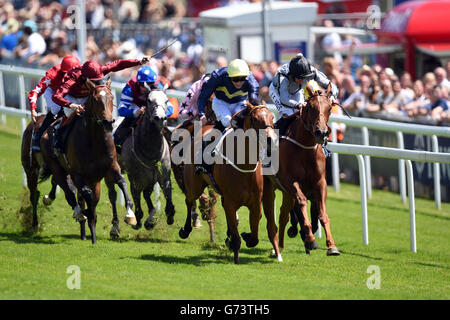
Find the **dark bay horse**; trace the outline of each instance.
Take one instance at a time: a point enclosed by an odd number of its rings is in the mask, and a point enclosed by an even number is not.
[[[280,209],[279,230],[279,242],[280,248],[284,248],[284,237],[285,227],[289,219],[289,213],[293,207],[299,213],[298,217],[301,225],[301,233],[307,253],[311,250],[317,248],[317,243],[313,233],[317,228],[317,221],[320,220],[326,235],[327,255],[340,255],[331,234],[330,223],[326,208],[327,188],[325,165],[326,160],[322,147],[328,137],[329,131],[328,122],[332,105],[330,101],[331,84],[325,92],[309,83],[305,86],[309,96],[306,106],[302,108],[287,130],[285,136],[280,136],[279,153],[279,171],[273,176],[265,176],[265,186],[263,203],[264,211],[273,212],[275,189],[281,189],[283,196],[283,201]],[[309,221],[307,213],[307,199],[311,202],[310,212],[313,225]]]
[[[22,135],[21,156],[21,162],[27,178],[27,184],[30,194],[30,202],[32,206],[33,216],[32,226],[35,230],[38,226],[37,205],[39,200],[40,194],[38,190],[38,183],[39,183],[49,178],[52,174],[50,168],[44,163],[41,153],[31,152],[31,141],[33,132],[37,131],[46,115],[40,115],[34,125],[31,121],[28,125]],[[48,195],[44,195],[43,200],[43,204],[47,206],[52,203],[56,196],[56,190],[57,184],[53,176],[51,180],[52,187],[50,192]],[[68,182],[70,185],[70,178]]]
[[[163,90],[152,90],[148,95],[146,108],[139,125],[135,128],[122,145],[122,150],[119,158],[119,162],[121,166],[127,173],[130,183],[130,187],[135,207],[137,223],[133,228],[138,229],[142,226],[141,220],[143,217],[143,213],[140,202],[142,193],[147,203],[149,215],[144,225],[148,230],[154,227],[156,222],[155,213],[155,209],[151,200],[151,194],[157,181],[162,188],[166,201],[165,213],[168,225],[173,224],[175,211],[172,199],[172,188],[170,176],[171,172],[171,168],[170,153],[168,143],[163,134],[163,129],[166,122],[166,115],[168,99]],[[112,229],[111,236],[118,236]],[[116,215],[113,219],[117,220]]]
[[[87,206],[83,213],[87,218],[92,237],[92,243],[96,243],[96,207],[100,198],[100,182],[104,178],[111,198],[115,183],[118,184],[124,195],[126,203],[127,211],[125,222],[132,225],[137,223],[132,208],[133,204],[128,194],[126,182],[121,173],[120,167],[117,161],[116,152],[111,131],[114,120],[113,115],[113,97],[110,87],[111,79],[105,84],[95,85],[92,81],[86,80],[87,87],[91,91],[82,115],[75,116],[68,132],[63,154],[55,157],[52,146],[52,135],[47,131],[41,140],[42,153],[44,160],[49,166],[57,183],[64,190],[68,203],[72,208],[76,208],[75,193],[66,182],[68,173],[77,190],[84,200]],[[81,238],[86,239],[83,224],[81,230]],[[113,214],[117,210],[113,205]]]
[[[210,240],[213,244],[215,241],[214,229],[216,216],[215,211],[215,205],[217,201],[217,194],[213,187],[208,186],[208,196],[204,191],[199,199],[199,208],[202,219],[208,222],[210,234]],[[167,138],[170,143],[170,150],[171,154],[178,141],[172,141],[172,135],[177,136],[180,130],[185,130],[189,133],[189,137],[193,137],[194,127],[193,119],[189,119],[178,125],[171,133],[167,128]],[[172,170],[176,182],[182,192],[186,195],[186,188],[184,180],[184,162],[179,163],[175,161],[172,161]],[[206,124],[210,125],[216,120],[214,112],[212,110],[212,96],[208,101],[205,107],[205,113],[208,120]],[[199,221],[198,215],[195,211],[197,207],[196,203],[192,209],[192,223],[194,227]]]
[[[186,189],[186,195],[187,217],[184,227],[180,229],[179,236],[184,239],[188,237],[192,229],[191,224],[191,212],[196,200],[200,197],[205,187],[209,185],[213,186],[222,197],[222,205],[225,211],[228,229],[227,233],[228,237],[226,243],[234,253],[234,263],[239,264],[239,252],[241,241],[238,229],[237,211],[241,206],[245,206],[249,209],[251,233],[241,233],[247,247],[255,247],[258,242],[258,229],[261,216],[261,203],[263,192],[263,185],[262,166],[259,157],[259,150],[250,148],[250,139],[245,139],[242,145],[244,149],[243,155],[236,151],[240,144],[231,142],[230,147],[226,147],[229,141],[235,138],[234,134],[227,135],[234,130],[229,129],[221,141],[224,147],[222,152],[220,146],[216,151],[215,159],[221,159],[213,164],[211,176],[205,173],[196,174],[193,162],[195,156],[194,152],[195,148],[191,148],[191,163],[184,166],[184,178]],[[232,125],[235,129],[242,128],[246,132],[250,129],[265,130],[266,136],[276,140],[276,135],[273,128],[273,114],[264,106],[253,106],[249,103],[246,108],[233,116]],[[268,228],[269,238],[275,248],[278,241],[276,231]],[[213,126],[202,126],[201,133],[202,138],[212,130]],[[245,161],[238,162],[237,157],[244,155]],[[269,215],[273,218],[273,212]],[[271,227],[277,227],[273,223]]]

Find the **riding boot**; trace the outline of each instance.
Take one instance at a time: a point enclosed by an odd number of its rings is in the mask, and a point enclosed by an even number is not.
[[[284,135],[291,122],[292,122],[294,118],[282,117],[275,123],[274,128],[279,130],[279,134],[280,136]]]
[[[55,116],[49,111],[44,119],[44,120],[41,125],[38,129],[34,134],[32,138],[32,151],[35,152],[39,152],[41,151],[40,146],[40,140],[42,136],[45,131],[51,124],[54,120]]]
[[[202,163],[200,164],[195,165],[195,171],[197,174],[202,173],[208,173],[212,171],[212,165],[209,165],[204,163],[202,157]],[[213,128],[219,130],[223,135],[226,129],[224,125],[223,125],[221,121],[216,120]],[[207,147],[209,143],[205,141],[202,141],[202,150],[203,150]],[[214,150],[211,155],[214,156]]]

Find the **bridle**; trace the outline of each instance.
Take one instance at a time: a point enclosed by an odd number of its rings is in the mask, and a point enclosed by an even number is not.
[[[88,98],[88,100],[89,104],[86,105],[92,105],[99,102],[94,100],[94,96],[93,93],[95,90],[102,89],[106,89],[107,93],[108,94],[112,97],[113,97],[111,89],[107,84],[99,84],[90,90],[89,100]],[[102,125],[104,129],[108,131],[112,131],[112,127],[114,122],[115,122],[115,119],[114,119],[110,121],[99,117],[95,114],[92,118],[96,121],[97,124]]]

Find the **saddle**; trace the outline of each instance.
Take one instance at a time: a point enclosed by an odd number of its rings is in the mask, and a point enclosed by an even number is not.
[[[65,146],[67,138],[71,128],[73,127],[75,115],[77,114],[73,113],[68,117],[64,116],[60,118],[53,122],[51,126],[52,134],[50,135],[52,140],[53,151],[56,157],[64,153]]]

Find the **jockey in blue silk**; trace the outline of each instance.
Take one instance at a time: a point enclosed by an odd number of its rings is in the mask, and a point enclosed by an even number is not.
[[[123,89],[118,109],[118,115],[125,118],[115,132],[114,136],[117,152],[120,153],[121,146],[130,132],[131,132],[131,127],[135,126],[138,118],[145,112],[146,102],[149,93],[153,90],[162,90],[163,86],[161,82],[158,81],[158,77],[155,71],[149,66],[143,66],[138,71],[136,77],[129,80]],[[167,118],[171,116],[173,112],[173,106],[169,100],[166,116]]]
[[[216,128],[223,130],[226,127],[230,126],[230,121],[233,114],[246,108],[246,100],[255,105],[258,105],[258,93],[259,85],[253,75],[249,70],[247,63],[239,58],[231,61],[227,67],[220,68],[213,71],[210,78],[202,87],[198,100],[199,117],[202,122],[206,122],[205,113],[205,105],[213,93],[215,94],[212,104],[212,108],[217,118]]]

